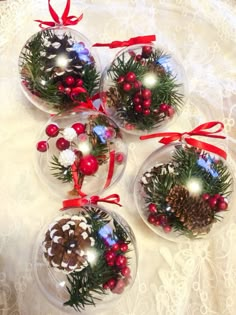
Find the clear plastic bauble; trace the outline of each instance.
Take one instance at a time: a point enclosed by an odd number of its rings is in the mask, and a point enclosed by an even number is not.
[[[181,143],[167,145],[153,152],[142,165],[136,177],[134,187],[134,197],[137,209],[141,217],[151,230],[157,234],[167,239],[175,242],[211,236],[219,233],[219,229],[225,225],[229,218],[230,208],[230,200],[233,189],[233,176],[229,166],[224,160],[215,154],[186,145]]]
[[[164,127],[181,113],[186,95],[187,91],[186,79],[184,69],[173,55],[151,44],[144,45],[133,45],[120,51],[112,62],[105,70],[102,76],[100,89],[104,106],[108,115],[111,116],[124,131],[133,134],[142,134],[145,132],[152,131]]]
[[[85,101],[87,97],[91,97],[98,90],[100,65],[99,66],[98,57],[91,52],[92,46],[88,39],[78,32],[63,26],[48,28],[40,31],[33,35],[26,43],[21,51],[19,58],[19,67],[20,81],[22,89],[29,101],[41,110],[50,113],[58,113],[72,108]]]
[[[98,111],[81,109],[75,112],[71,111],[57,115],[51,118],[41,132],[37,143],[36,170],[41,180],[59,197],[73,198],[77,196],[100,194],[118,180],[123,173],[125,168],[127,155],[127,148],[124,142],[119,128],[110,118]]]
[[[117,214],[113,212],[108,212],[104,209],[95,205],[90,205],[79,208],[67,209],[67,211],[54,219],[52,223],[44,228],[40,233],[34,247],[33,254],[33,258],[34,274],[37,282],[42,292],[45,296],[52,304],[68,313],[76,313],[76,311],[84,311],[95,312],[103,307],[109,307],[109,303],[114,302],[132,286],[136,276],[138,258],[137,253],[135,237],[130,227],[126,221]]]

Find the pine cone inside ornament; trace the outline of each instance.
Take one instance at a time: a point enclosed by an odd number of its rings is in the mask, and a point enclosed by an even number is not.
[[[121,96],[117,89],[118,88],[112,87],[110,87],[108,91],[106,93],[106,99],[107,105],[108,107],[119,106],[118,104],[121,103]]]
[[[201,196],[191,196],[188,190],[183,186],[175,185],[170,191],[167,197],[166,196],[166,201],[171,208],[171,211],[175,216],[183,225],[187,230],[191,231],[195,234],[201,233],[208,232],[211,226],[214,221],[214,211],[205,200],[203,200]]]
[[[52,267],[62,270],[66,273],[70,273],[74,271],[80,271],[85,268],[88,264],[87,259],[86,252],[89,248],[94,246],[95,242],[91,236],[91,226],[87,222],[86,218],[81,216],[75,215],[67,215],[60,218],[50,225],[43,242],[44,254],[45,257],[49,262]]]

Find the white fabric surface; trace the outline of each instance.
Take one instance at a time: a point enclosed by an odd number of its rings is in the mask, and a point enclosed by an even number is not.
[[[33,166],[33,162],[38,132],[49,117],[32,106],[25,98],[20,89],[18,75],[18,58],[21,48],[29,37],[40,29],[33,19],[50,19],[46,0],[0,0],[0,58],[1,62],[0,75],[0,140],[1,145],[0,164],[1,168],[0,188],[0,315],[55,315],[63,314],[47,302],[36,285],[32,270],[32,248],[40,228],[53,217],[61,205],[61,201],[50,194],[37,177]],[[196,115],[193,121],[222,120],[225,124],[230,152],[229,163],[233,166],[232,171],[235,176],[236,170],[233,161],[236,157],[236,5],[234,0],[121,0],[117,1],[105,0],[73,0],[70,14],[78,15],[84,13],[84,19],[74,28],[86,36],[93,42],[103,42],[127,39],[132,36],[156,34],[159,42],[174,52],[183,63],[188,77],[189,97],[186,114]],[[176,243],[161,238],[148,229],[139,216],[133,202],[132,185],[134,177],[143,160],[157,147],[157,140],[141,143],[137,138],[129,136],[127,140],[129,151],[128,165],[125,173],[119,183],[105,193],[120,193],[123,208],[114,210],[119,212],[131,225],[136,235],[139,252],[139,265],[138,276],[132,289],[125,294],[119,302],[100,311],[93,310],[98,315],[145,315],[236,315],[236,234],[235,197],[232,198],[231,215],[224,222],[216,235],[205,240]],[[99,49],[103,68],[115,54],[115,50]],[[171,127],[173,131],[192,126],[184,116]],[[65,1],[54,0],[52,4],[58,3],[58,8],[63,8]]]

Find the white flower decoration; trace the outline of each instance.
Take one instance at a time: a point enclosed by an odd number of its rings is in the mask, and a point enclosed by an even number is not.
[[[68,127],[64,129],[63,134],[64,138],[69,141],[72,141],[77,135],[76,131],[72,128]]]
[[[59,163],[65,167],[67,167],[73,164],[76,158],[76,157],[75,153],[71,150],[69,149],[65,149],[67,150],[62,151],[59,156]]]

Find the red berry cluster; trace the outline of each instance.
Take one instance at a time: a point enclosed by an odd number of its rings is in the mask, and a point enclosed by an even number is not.
[[[135,93],[134,98],[133,96],[134,110],[138,113],[143,113],[143,115],[150,115],[151,111],[150,110],[152,93],[150,89],[144,88],[142,88],[139,92]]]
[[[135,60],[138,61],[142,61],[142,59],[147,59],[151,56],[152,52],[153,51],[152,46],[144,46],[143,45],[141,54],[138,54],[135,56]]]
[[[158,210],[155,204],[154,203],[150,203],[148,208],[149,208],[148,222],[153,225],[156,226],[161,226],[166,233],[170,232],[172,229],[172,228],[169,223],[169,221],[167,215],[159,213],[158,214]]]
[[[81,87],[83,87],[83,80],[79,78],[80,79],[76,79],[72,76],[66,76],[63,81],[58,83],[57,88],[60,92],[71,96],[71,92],[72,93],[74,88]]]
[[[45,131],[46,135],[50,138],[54,138],[57,137],[60,131],[60,128],[55,124],[50,124],[46,127]],[[56,144],[57,149],[61,151],[68,149],[70,146],[70,142],[62,137],[61,137],[57,139]],[[72,128],[76,131],[77,135],[79,135],[85,132],[85,125],[81,123],[75,123],[70,127]],[[49,146],[48,141],[46,141],[42,140],[44,141],[39,141],[37,144],[37,150],[40,152],[45,152],[48,150]]]
[[[127,259],[124,253],[128,251],[128,244],[123,242],[121,243],[116,243],[109,248],[105,253],[105,259],[108,266],[116,268],[124,278],[123,280],[121,277],[116,278],[112,278],[107,281],[103,284],[103,288],[106,289],[110,289],[112,292],[117,293],[121,293],[126,285],[127,285],[127,280],[125,279],[129,278],[130,274],[130,269],[127,265]],[[113,291],[116,290],[115,292]]]
[[[165,116],[167,116],[172,117],[174,114],[174,109],[171,105],[164,103],[162,103],[159,108],[159,112],[161,112],[165,114]]]
[[[207,201],[210,207],[216,211],[216,212],[220,211],[224,211],[227,210],[228,206],[228,202],[227,201],[224,197],[219,194],[217,194],[210,196],[210,195],[206,193],[202,195],[203,200]]]
[[[129,72],[124,76],[119,76],[117,80],[117,83],[122,86],[123,91],[128,92],[132,90],[133,89],[139,89],[141,86],[142,85],[140,81],[138,81],[135,73],[133,72]]]

